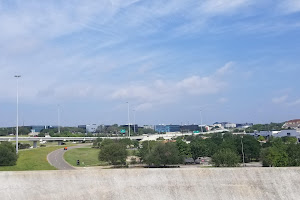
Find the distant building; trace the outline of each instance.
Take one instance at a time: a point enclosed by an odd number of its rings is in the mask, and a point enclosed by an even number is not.
[[[291,130],[272,131],[256,131],[253,133],[248,133],[246,134],[251,135],[255,137],[264,136],[262,137],[268,138],[272,136],[275,137],[296,137],[299,143],[300,141],[300,132],[299,132],[296,130],[291,129]]]
[[[245,128],[243,129],[248,128],[254,125],[253,124],[253,123],[239,123],[241,124],[236,124],[236,128]]]
[[[213,127],[224,128],[224,124],[223,123],[215,122],[213,125]]]
[[[226,123],[224,127],[227,128],[236,128],[236,124],[232,123]]]
[[[143,128],[146,129],[150,129],[154,130],[155,128],[155,126],[153,125],[143,125]]]
[[[174,132],[180,132],[180,125],[155,125],[155,131],[159,133]]]
[[[98,127],[98,125],[94,124],[89,124],[87,125],[79,125],[78,128],[81,128],[85,130],[87,134],[88,133],[95,133]]]
[[[31,133],[39,133],[43,130],[48,129],[52,129],[57,128],[57,126],[43,125],[34,125],[30,126],[24,126],[30,129],[31,131]]]
[[[202,129],[198,126],[200,125],[183,125],[181,126],[180,127],[180,131],[183,132],[200,131]]]
[[[298,138],[299,141],[300,137],[300,132],[299,132],[295,130],[282,130],[276,134],[272,135],[275,137],[286,137],[286,136],[290,137],[294,137]]]
[[[295,120],[291,120],[286,122],[285,123],[283,126],[283,128],[288,128],[299,129],[300,127],[300,119],[293,119]]]
[[[247,133],[245,134],[251,135],[255,137],[257,137],[262,136],[267,138],[272,136],[273,134],[273,132],[271,131],[256,131],[253,133]]]

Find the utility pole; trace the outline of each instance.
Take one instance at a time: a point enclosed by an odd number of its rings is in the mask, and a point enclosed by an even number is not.
[[[19,83],[19,77],[20,79],[21,75],[16,75],[13,77],[17,78],[17,117],[16,132],[16,152],[18,155],[18,129],[19,131],[18,126],[18,121],[19,115],[18,117],[19,113],[19,85],[18,87]]]
[[[243,167],[245,167],[245,161],[244,154],[243,143],[242,138],[243,140],[243,136],[241,136],[241,141],[242,149],[243,163]]]

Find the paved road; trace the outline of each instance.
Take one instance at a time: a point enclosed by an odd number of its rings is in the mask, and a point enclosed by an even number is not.
[[[76,145],[78,146],[74,146],[68,147],[68,150],[64,150],[64,146],[61,147],[63,148],[54,151],[48,154],[47,159],[50,164],[60,170],[71,170],[76,169],[69,164],[63,159],[63,156],[65,152],[71,149],[78,148],[85,146],[87,145]]]

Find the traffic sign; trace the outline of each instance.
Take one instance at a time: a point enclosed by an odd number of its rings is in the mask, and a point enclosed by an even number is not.
[[[126,133],[126,130],[125,129],[121,129],[120,132],[121,133]]]

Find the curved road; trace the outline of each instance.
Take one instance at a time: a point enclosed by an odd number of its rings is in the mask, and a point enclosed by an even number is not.
[[[74,170],[75,168],[69,164],[64,160],[63,156],[65,152],[71,149],[83,147],[81,146],[87,146],[85,145],[76,145],[78,146],[74,146],[68,147],[68,150],[64,150],[64,146],[60,149],[54,151],[48,154],[47,159],[50,164],[60,170]]]

